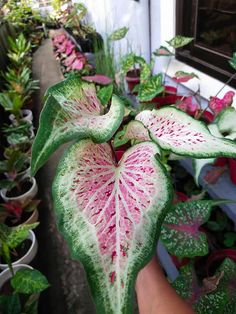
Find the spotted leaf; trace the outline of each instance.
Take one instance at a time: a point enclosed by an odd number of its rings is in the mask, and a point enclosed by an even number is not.
[[[228,314],[231,312],[224,312],[224,310],[227,305],[228,299],[226,291],[220,291],[216,286],[215,290],[210,289],[210,291],[202,285],[200,285],[195,272],[191,264],[181,268],[179,277],[174,281],[173,286],[177,292],[189,305],[193,307],[193,308],[197,314]]]
[[[80,81],[79,79],[72,77],[56,85],[47,92],[47,100],[41,114],[39,127],[32,149],[31,171],[33,175],[46,161],[53,152],[63,143],[73,140],[77,140],[85,138],[90,138],[95,142],[104,142],[110,139],[118,128],[123,118],[125,108],[117,96],[113,96],[111,106],[108,113],[101,115],[102,107],[96,95],[95,85],[89,83]]]
[[[147,110],[140,113],[136,116],[136,120],[141,121],[149,131],[151,139],[159,144],[159,146],[165,150],[171,151],[179,155],[201,158],[207,158],[220,156],[231,157],[236,157],[236,144],[229,140],[214,137],[203,123],[194,119],[180,110],[173,107],[166,107],[159,110],[153,110],[151,111]]]
[[[168,48],[164,46],[161,46],[152,53],[156,56],[172,56],[174,55]]]
[[[172,47],[176,49],[177,48],[183,47],[184,46],[188,44],[193,41],[194,38],[190,37],[186,37],[178,35],[176,36],[169,41],[166,42]]]
[[[164,91],[164,87],[162,84],[162,76],[161,74],[157,74],[159,75],[152,76],[146,83],[140,84],[139,88],[139,92],[138,97],[141,102],[153,100],[152,99],[159,94]]]
[[[213,206],[226,202],[224,201],[199,200],[195,201],[181,202],[173,206],[169,213],[167,215],[163,224],[161,234],[161,238],[163,243],[166,247],[169,252],[174,255],[180,257],[188,257],[203,256],[208,253],[208,245],[206,235],[205,233],[200,231],[199,228],[202,224],[206,223],[210,216],[211,211]]]
[[[144,143],[138,144],[126,151],[118,164],[114,160],[112,150],[108,144],[95,144],[90,140],[84,140],[72,145],[61,160],[53,186],[53,195],[59,227],[69,243],[74,258],[79,259],[85,267],[95,301],[97,305],[97,312],[103,314],[128,314],[132,313],[132,300],[135,278],[137,273],[150,259],[155,250],[158,233],[166,210],[172,197],[172,191],[168,175],[156,156],[158,152],[157,146],[153,143]]]

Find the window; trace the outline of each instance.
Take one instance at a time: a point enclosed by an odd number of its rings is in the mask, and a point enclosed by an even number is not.
[[[233,52],[236,52],[236,0],[176,0],[176,33],[186,36],[194,37],[193,43],[186,48],[180,49],[176,52],[176,58],[224,82],[225,82],[236,72],[229,66],[228,61],[231,57]],[[236,77],[228,84],[236,88]]]

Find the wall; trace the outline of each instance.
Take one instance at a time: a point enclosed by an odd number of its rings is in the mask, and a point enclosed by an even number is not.
[[[176,0],[151,0],[151,32],[152,36],[151,45],[151,50],[153,51],[161,45],[165,45],[165,40],[168,40],[175,36],[175,16]],[[200,80],[194,79],[184,84],[188,89],[196,91],[200,83],[200,92],[202,97],[207,100],[212,96],[216,95],[219,90],[221,89],[224,84],[220,81],[177,60],[173,56],[169,69],[167,73],[170,77],[174,76],[175,72],[181,70],[187,72],[194,72],[199,76]],[[163,57],[161,58],[156,58],[155,65],[155,72],[165,72],[167,67],[168,58]],[[229,90],[233,90],[236,94],[236,90],[230,87],[226,86],[221,92],[218,96],[221,97]],[[233,105],[236,107],[236,97],[235,97]]]
[[[150,57],[149,27],[149,19],[148,0],[141,0],[137,2],[133,0],[86,0],[78,1],[76,0],[72,2],[83,2],[89,10],[89,18],[99,32],[103,35],[109,33],[118,28],[125,26],[129,27],[129,31],[126,37],[116,45],[116,51],[118,54],[121,48],[123,55],[130,47],[135,52],[139,54],[141,53],[148,61]]]

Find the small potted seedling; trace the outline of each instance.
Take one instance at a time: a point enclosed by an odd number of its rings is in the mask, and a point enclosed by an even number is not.
[[[31,224],[21,225],[14,227],[9,227],[1,223],[0,226],[1,237],[0,258],[0,269],[5,269],[9,267],[13,273],[12,266],[19,264],[29,264],[33,260],[36,255],[38,247],[37,240],[33,231],[31,230],[38,226],[38,223]]]

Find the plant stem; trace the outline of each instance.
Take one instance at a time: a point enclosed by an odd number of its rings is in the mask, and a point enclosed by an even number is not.
[[[215,96],[216,98],[218,94],[230,83],[232,79],[236,77],[236,73],[232,75],[222,87],[217,93]]]

